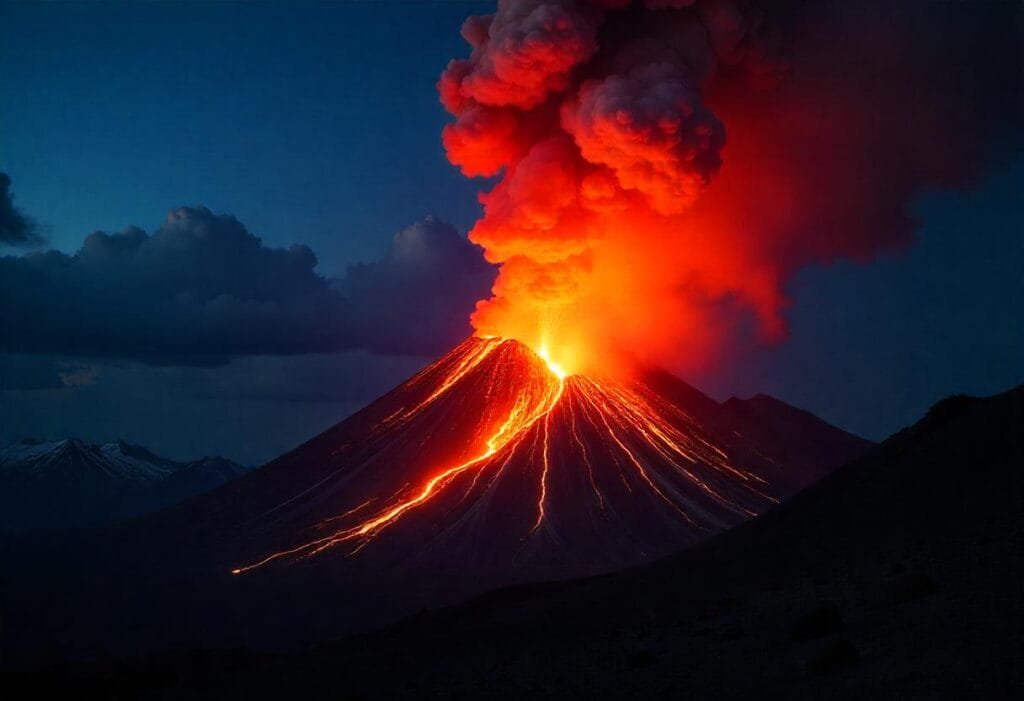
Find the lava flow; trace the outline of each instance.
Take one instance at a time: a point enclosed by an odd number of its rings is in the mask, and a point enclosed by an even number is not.
[[[643,383],[566,374],[543,349],[537,354],[519,342],[495,338],[472,338],[365,411],[374,416],[366,428],[363,453],[314,485],[338,496],[337,511],[310,525],[319,533],[232,570],[236,575],[281,560],[308,558],[341,545],[354,556],[391,533],[412,553],[470,530],[489,539],[488,548],[527,560],[556,543],[587,553],[606,541],[615,549],[633,546],[638,554],[661,550],[665,543],[690,542],[758,513],[779,498],[765,477],[740,466],[693,417]],[[271,511],[275,515],[305,501],[308,490]]]

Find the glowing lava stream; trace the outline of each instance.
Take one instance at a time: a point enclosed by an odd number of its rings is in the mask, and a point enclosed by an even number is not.
[[[520,437],[541,418],[546,418],[559,401],[564,391],[566,375],[559,366],[548,360],[546,350],[540,357],[544,359],[552,375],[557,381],[549,384],[541,401],[531,408],[527,395],[520,395],[505,421],[486,441],[484,452],[464,462],[449,468],[427,481],[418,494],[391,507],[358,525],[287,550],[276,552],[253,564],[233,569],[231,574],[240,574],[289,555],[312,556],[332,546],[364,536],[372,536],[395,521],[405,512],[423,503],[461,473],[487,460]],[[423,402],[405,414],[414,414],[442,394],[485,358],[501,343],[501,339],[485,339],[480,349],[464,359],[439,388]],[[540,511],[534,531],[543,519],[543,490],[538,507]],[[545,476],[547,471],[547,451],[545,446]]]
[[[639,486],[670,507],[677,516],[698,530],[701,526],[690,512],[694,492],[731,513],[752,516],[757,513],[724,492],[721,483],[733,492],[740,490],[760,505],[778,501],[762,491],[764,479],[732,465],[725,453],[702,437],[699,431],[679,428],[695,425],[691,418],[642,385],[633,386],[567,373],[550,359],[545,347],[535,353],[546,364],[535,378],[518,389],[506,419],[485,439],[479,453],[432,476],[410,493],[397,492],[375,513],[359,523],[333,531],[329,535],[271,554],[257,562],[231,570],[236,575],[286,557],[308,558],[338,544],[356,541],[350,555],[366,546],[379,533],[445,490],[459,475],[477,469],[463,500],[474,489],[487,461],[505,450],[506,458],[496,472],[499,476],[533,427],[542,422],[534,436],[534,451],[539,444],[539,455],[532,453],[539,471],[535,520],[524,537],[530,537],[545,523],[551,461],[553,410],[563,401],[566,421],[562,429],[580,449],[578,460],[584,463],[599,507],[603,511],[606,501],[597,484],[586,444],[579,435],[578,422],[588,424],[602,436],[628,494]],[[498,338],[480,339],[448,368],[434,391],[416,405],[390,414],[374,430],[402,430],[392,424],[415,416],[462,380],[508,341]],[[317,528],[358,514],[379,498],[372,497],[342,514],[322,521]],[[433,375],[426,371],[409,382],[415,384]]]

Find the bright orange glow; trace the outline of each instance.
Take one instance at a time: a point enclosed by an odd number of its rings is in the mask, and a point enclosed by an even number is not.
[[[373,495],[344,512],[319,522],[317,529],[332,528],[328,534],[270,554],[250,564],[231,570],[237,575],[282,559],[311,557],[336,546],[348,543],[350,556],[358,553],[382,533],[434,500],[452,499],[446,503],[462,504],[477,490],[484,472],[492,483],[514,464],[536,478],[534,517],[521,536],[527,540],[542,531],[549,514],[552,480],[558,470],[583,470],[597,506],[604,510],[605,499],[598,476],[581,432],[586,428],[601,435],[602,452],[613,456],[622,486],[636,498],[638,489],[647,492],[671,510],[674,518],[699,527],[689,510],[693,489],[732,514],[752,515],[756,512],[720,491],[706,475],[708,471],[764,504],[773,502],[761,479],[732,465],[728,456],[687,426],[693,423],[675,407],[643,387],[617,381],[565,373],[542,346],[540,351],[524,364],[498,364],[498,370],[511,372],[515,398],[505,415],[482,433],[480,442],[468,458],[440,467],[417,485],[406,485],[389,496]],[[489,391],[468,375],[509,342],[494,338],[477,340],[446,371],[423,401],[381,421],[388,430],[424,411],[428,404],[447,401],[457,386]],[[571,462],[555,456],[567,448],[571,453]],[[533,366],[540,369],[538,377],[526,377]],[[407,384],[414,386],[423,379],[419,375]]]
[[[495,16],[469,18],[462,32],[472,48],[468,59],[452,61],[437,83],[442,102],[454,118],[441,135],[449,160],[469,176],[501,176],[495,187],[479,196],[484,212],[468,236],[483,248],[487,260],[501,267],[490,298],[479,302],[471,320],[477,334],[518,340],[536,351],[563,374],[622,374],[636,357],[690,370],[708,364],[721,336],[713,326],[714,302],[723,300],[751,308],[771,326],[782,298],[747,230],[738,242],[691,218],[722,166],[727,128],[704,99],[701,88],[713,77],[718,56],[706,37],[720,28],[690,10],[659,11],[657,23],[606,9],[602,3],[549,3],[531,13],[531,3],[499,3]],[[775,75],[770,58],[757,51],[760,75]],[[671,43],[655,28],[665,20],[673,27]],[[665,59],[678,52],[686,66]]]
[[[552,359],[546,346],[542,346],[537,352],[537,354],[545,363],[550,371],[561,380],[564,380],[568,373],[563,369],[561,365]]]

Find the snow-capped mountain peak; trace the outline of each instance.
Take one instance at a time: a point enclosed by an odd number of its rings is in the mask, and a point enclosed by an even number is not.
[[[0,449],[0,530],[42,527],[62,527],[103,523],[171,504],[220,485],[245,473],[248,469],[225,458],[216,457],[190,462],[179,462],[159,456],[144,447],[119,440],[97,445],[74,438],[49,441],[26,439]]]
[[[180,468],[181,464],[158,456],[143,447],[130,444],[122,440],[118,440],[99,446],[99,451],[111,464],[118,471],[118,475],[126,479],[132,479],[144,481],[158,481],[167,477]]]

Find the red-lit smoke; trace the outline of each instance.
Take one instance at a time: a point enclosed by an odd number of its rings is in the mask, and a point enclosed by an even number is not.
[[[965,185],[976,175],[991,140],[1019,117],[1019,67],[1012,9],[959,5],[892,9],[888,3],[757,3],[732,0],[499,0],[495,15],[470,17],[461,29],[472,54],[449,64],[438,84],[443,104],[456,118],[442,133],[449,159],[468,176],[500,176],[493,188],[480,196],[485,212],[469,235],[501,269],[490,299],[480,302],[471,320],[479,335],[520,339],[570,370],[607,369],[625,354],[685,368],[706,363],[726,328],[751,311],[767,339],[783,335],[784,283],[799,266],[846,257],[864,260],[882,249],[907,244],[914,225],[907,206],[922,186]]]

